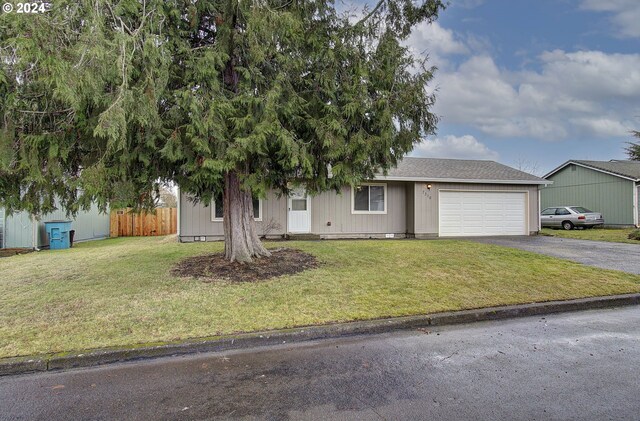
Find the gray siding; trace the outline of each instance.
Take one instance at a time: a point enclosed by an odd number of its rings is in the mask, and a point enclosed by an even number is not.
[[[633,182],[625,179],[576,165],[570,165],[549,177],[553,184],[541,189],[541,204],[543,209],[550,206],[569,205],[583,206],[597,212],[601,212],[604,216],[606,225],[614,225],[629,226],[634,224]]]
[[[520,185],[484,184],[437,183],[415,183],[414,193],[415,207],[415,235],[419,237],[422,236],[434,237],[438,235],[439,229],[439,209],[438,194],[439,190],[489,191],[497,191],[506,192],[511,191],[528,192],[528,209],[529,231],[532,233],[538,231],[538,186]],[[427,188],[427,184],[432,184],[431,190]]]
[[[224,234],[224,230],[222,221],[212,221],[212,207],[200,202],[196,203],[190,200],[189,196],[181,192],[180,197],[180,218],[179,222],[180,226],[179,232],[181,241],[200,241],[200,238],[194,239],[194,237],[206,237],[207,240],[217,240],[223,238]],[[278,197],[275,192],[268,192],[266,199],[262,199],[262,221],[257,222],[258,233],[261,235],[265,234],[265,228],[271,225],[272,229],[268,233],[269,237],[282,236],[286,231],[287,198],[283,197]]]
[[[432,183],[431,191],[426,188],[427,183],[400,182],[381,182],[387,185],[387,214],[353,214],[351,201],[352,189],[346,186],[339,195],[334,192],[326,192],[311,198],[311,233],[327,238],[350,237],[383,237],[387,234],[393,234],[398,237],[414,233],[418,236],[438,236],[438,189],[450,189],[476,191],[519,191],[528,193],[528,215],[530,232],[538,232],[538,187],[526,185]],[[212,221],[212,208],[201,203],[193,203],[186,195],[180,194],[180,241],[220,240],[224,237],[222,221]],[[270,192],[262,205],[263,216],[262,221],[257,223],[259,233],[262,234],[264,225],[272,221],[280,227],[268,233],[270,237],[283,236],[287,229],[287,199]]]
[[[330,236],[332,234],[384,234],[388,233],[403,234],[407,233],[406,216],[406,190],[405,183],[395,182],[379,182],[374,183],[387,185],[386,214],[353,214],[351,201],[352,191],[350,187],[344,188],[339,196],[334,192],[323,193],[311,198],[311,233]]]
[[[79,212],[76,218],[72,219],[72,229],[75,230],[74,242],[105,238],[109,236],[109,214],[101,214],[95,205],[89,211],[83,212]],[[32,220],[27,212],[22,212],[6,216],[4,223],[4,246],[7,248],[31,248],[33,245],[33,231]],[[46,233],[44,222],[52,220],[68,220],[65,211],[58,210],[41,217],[38,223],[38,247],[46,247],[49,243]]]
[[[405,183],[393,182],[387,182],[387,214],[381,215],[351,214],[351,188],[344,188],[340,196],[334,192],[327,192],[312,197],[310,201],[311,223],[311,233],[321,235],[325,237],[338,236],[354,236],[371,235],[392,233],[397,234],[403,234],[407,233],[406,220],[406,188]],[[180,241],[202,241],[203,236],[207,241],[222,239],[224,234],[222,221],[212,221],[212,208],[201,203],[193,203],[186,194],[180,194]],[[271,223],[278,227],[269,232],[268,237],[276,237],[284,235],[287,229],[287,197],[279,197],[273,192],[269,192],[266,199],[262,200],[262,221],[257,222],[258,231],[262,236],[265,226]]]

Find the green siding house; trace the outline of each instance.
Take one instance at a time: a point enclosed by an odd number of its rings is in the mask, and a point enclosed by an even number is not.
[[[603,214],[606,226],[638,226],[640,215],[640,162],[620,160],[602,161],[569,160],[543,177],[554,183],[541,188],[541,209],[553,206],[571,205],[582,206]]]
[[[40,218],[34,230],[33,220],[27,212],[20,212],[10,215],[6,213],[4,209],[0,207],[0,248],[19,248],[48,247],[49,243],[45,230],[45,221],[56,220],[67,220],[66,212],[62,210],[57,210]],[[71,219],[72,223],[72,228],[75,232],[74,241],[77,242],[105,238],[109,237],[109,231],[110,221],[109,214],[101,213],[94,204],[88,211],[80,211],[76,217]]]

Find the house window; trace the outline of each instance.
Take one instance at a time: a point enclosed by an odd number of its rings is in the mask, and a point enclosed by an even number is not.
[[[386,214],[387,185],[380,183],[368,183],[357,186],[352,189],[352,214]]]
[[[224,213],[223,204],[222,194],[217,194],[212,203],[212,221],[222,221]],[[254,218],[257,222],[262,220],[262,200],[257,198],[253,198],[253,206]]]

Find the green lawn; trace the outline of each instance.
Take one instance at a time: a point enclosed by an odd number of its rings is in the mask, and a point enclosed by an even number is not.
[[[222,250],[221,243],[178,244],[173,238],[121,238],[79,244],[71,250],[39,252],[0,259],[0,357],[78,350],[108,346],[123,346],[146,342],[167,341],[224,334],[344,321],[419,314],[509,304],[635,292],[640,292],[640,276],[593,268],[566,261],[497,246],[460,241],[378,240],[270,243],[269,247],[294,247],[315,254],[322,263],[319,268],[295,275],[254,283],[229,284],[171,277],[169,272],[172,265],[184,257]]]
[[[545,228],[541,230],[541,234],[544,235],[565,238],[570,238],[588,240],[614,242],[627,243],[640,245],[640,241],[628,239],[628,235],[636,229],[631,228],[625,229],[612,229],[604,228],[582,229],[576,229],[568,231],[565,230]]]

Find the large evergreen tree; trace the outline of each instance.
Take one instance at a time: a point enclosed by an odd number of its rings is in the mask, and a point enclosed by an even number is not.
[[[286,193],[298,183],[315,193],[353,184],[397,163],[424,135],[433,133],[437,118],[429,111],[435,98],[426,89],[434,70],[416,59],[402,43],[416,24],[436,19],[444,4],[439,0],[381,0],[357,19],[338,13],[332,1],[315,0],[55,0],[47,13],[32,15],[1,14],[0,19],[0,205],[39,214],[61,205],[73,213],[95,201],[105,210],[107,205],[152,207],[154,194],[162,182],[173,181],[196,200],[209,203],[216,194],[223,193],[225,252],[229,259],[244,262],[269,254],[258,239],[253,218],[252,195],[262,196],[270,188]]]
[[[640,143],[635,143],[629,142],[629,146],[625,149],[628,155],[630,160],[640,161]],[[632,132],[634,136],[640,139],[640,131],[634,131]]]

